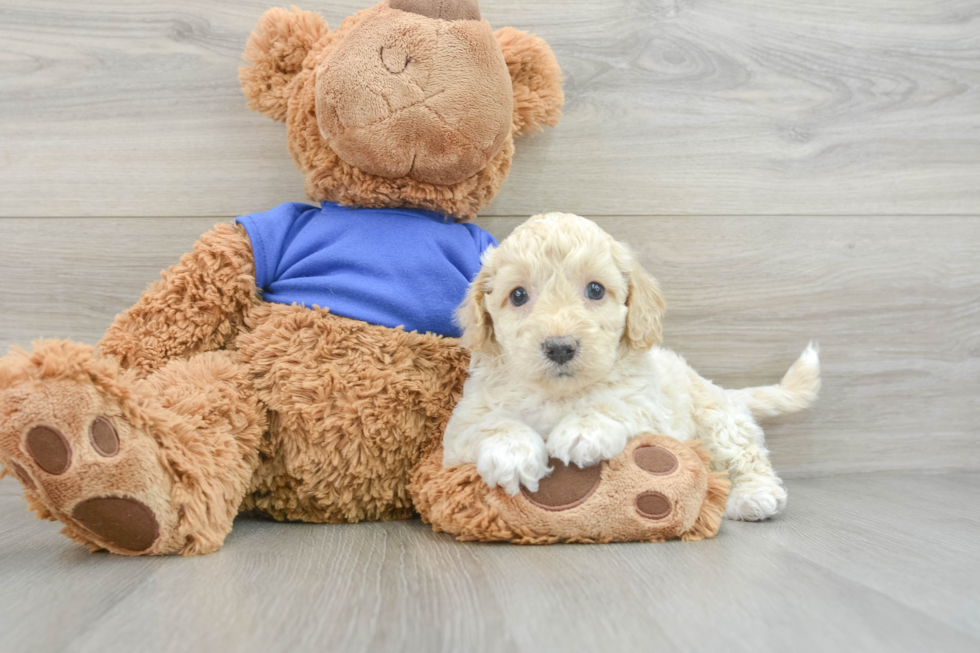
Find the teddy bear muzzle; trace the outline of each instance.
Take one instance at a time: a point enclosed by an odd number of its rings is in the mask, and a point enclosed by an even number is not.
[[[479,8],[475,0],[424,2],[420,0],[395,0],[378,6],[331,50],[316,72],[316,114],[321,137],[343,161],[367,174],[393,179],[406,178],[437,185],[452,185],[478,174],[502,147],[510,134],[513,112],[513,89],[506,62],[488,23],[479,19]]]

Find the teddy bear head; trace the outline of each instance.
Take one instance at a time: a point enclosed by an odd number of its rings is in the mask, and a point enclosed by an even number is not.
[[[564,101],[560,69],[546,41],[507,26],[494,32],[481,16],[477,0],[385,0],[348,18],[333,31],[318,13],[274,8],[264,14],[248,42],[239,76],[250,107],[286,124],[290,151],[305,177],[306,194],[313,200],[373,207],[418,207],[468,220],[493,200],[509,170],[516,137],[557,122]]]

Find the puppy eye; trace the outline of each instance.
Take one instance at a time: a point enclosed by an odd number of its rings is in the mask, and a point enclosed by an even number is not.
[[[527,291],[522,287],[518,287],[510,292],[510,300],[513,306],[517,307],[521,306],[527,302],[529,298]]]
[[[586,296],[592,300],[599,300],[603,298],[605,293],[605,289],[599,282],[591,282],[586,289]]]

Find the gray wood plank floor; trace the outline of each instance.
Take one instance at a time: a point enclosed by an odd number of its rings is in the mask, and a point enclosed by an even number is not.
[[[815,0],[482,0],[480,9],[492,25],[532,30],[551,42],[566,75],[567,106],[560,126],[520,142],[511,177],[487,215],[523,215],[556,208],[581,214],[975,214],[980,204],[980,7],[975,0],[864,0],[858,2]],[[303,197],[302,180],[286,151],[285,127],[247,110],[235,75],[246,39],[270,0],[32,0],[0,0],[0,216],[233,216]],[[296,0],[302,7],[320,11],[332,26],[375,0]]]
[[[0,481],[0,651],[405,651],[752,651],[975,651],[980,649],[980,515],[968,498],[980,492],[980,474],[847,476],[791,481],[788,511],[772,522],[759,524],[725,523],[718,539],[699,543],[535,547],[459,544],[416,521],[342,526],[277,523],[240,519],[222,551],[202,558],[129,559],[90,553],[59,535],[55,524],[36,522],[27,512],[16,482]]]

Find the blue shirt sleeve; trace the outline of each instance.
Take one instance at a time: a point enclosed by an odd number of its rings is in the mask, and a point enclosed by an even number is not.
[[[309,211],[319,211],[319,208],[300,203],[285,203],[269,211],[240,217],[236,221],[244,227],[250,238],[256,273],[256,285],[261,290],[267,288],[276,278],[278,264],[295,222],[300,216]]]
[[[477,245],[480,256],[490,247],[497,247],[498,244],[496,240],[490,233],[475,225],[467,222],[464,226],[469,230]]]

